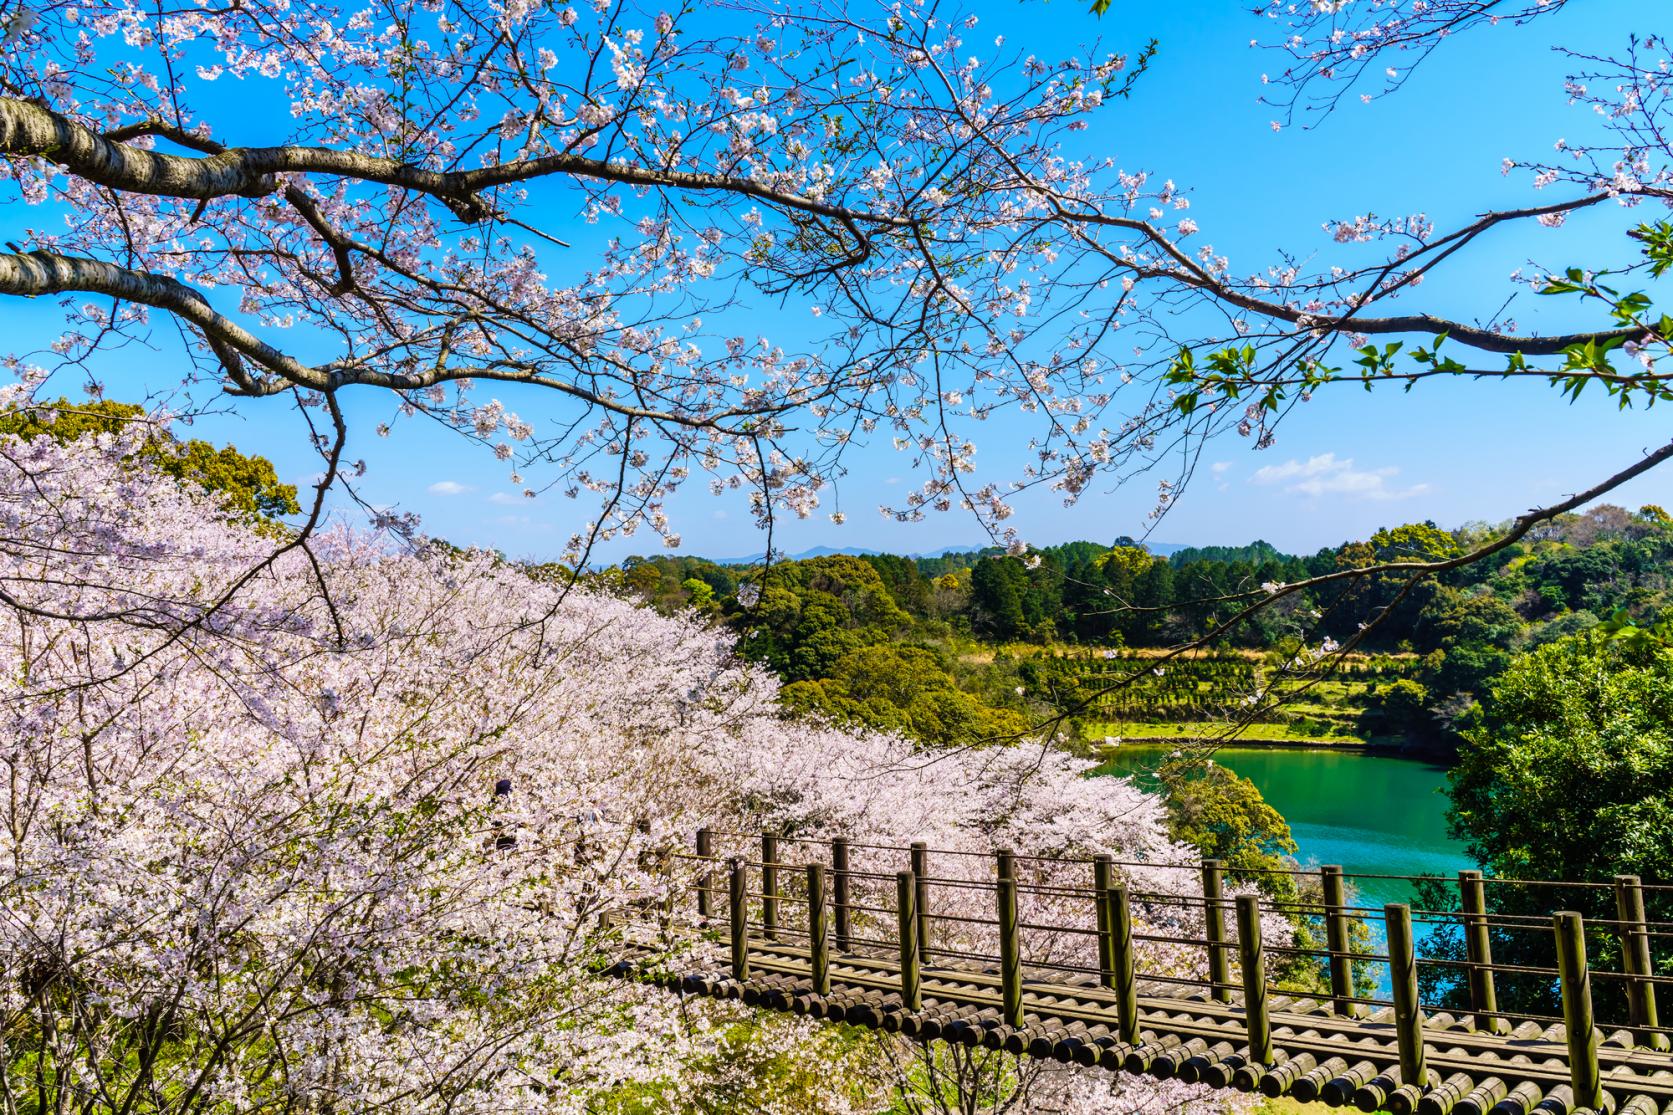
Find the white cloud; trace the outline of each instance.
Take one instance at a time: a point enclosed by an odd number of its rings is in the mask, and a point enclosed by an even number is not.
[[[495,524],[503,527],[514,528],[521,533],[550,533],[553,528],[551,523],[537,520],[528,515],[505,515],[494,518]]]
[[[465,494],[473,491],[474,487],[452,480],[443,480],[429,485],[427,490],[432,494],[449,496]]]
[[[510,493],[496,491],[488,497],[488,502],[496,505],[505,506],[517,505],[523,502],[524,498]]]
[[[1215,476],[1219,476],[1223,474],[1232,467],[1232,462],[1228,461],[1214,462],[1211,466],[1211,471]]]
[[[1315,497],[1328,494],[1373,501],[1405,499],[1426,492],[1429,486],[1423,483],[1399,489],[1390,483],[1399,473],[1399,468],[1391,466],[1370,470],[1356,468],[1353,458],[1337,458],[1334,453],[1325,453],[1302,461],[1291,459],[1281,464],[1264,466],[1251,476],[1250,483],[1261,485],[1284,484],[1284,490]]]

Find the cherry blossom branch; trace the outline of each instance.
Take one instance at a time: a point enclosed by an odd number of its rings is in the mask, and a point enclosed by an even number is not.
[[[36,253],[0,255],[0,293],[30,297],[65,292],[101,293],[169,311],[198,328],[215,347],[239,387],[232,393],[254,396],[272,395],[295,387],[324,392],[355,385],[411,390],[464,379],[519,383],[553,389],[625,417],[703,428],[721,428],[726,420],[765,413],[761,410],[732,409],[707,417],[636,407],[541,372],[537,364],[509,361],[455,366],[441,365],[414,372],[398,373],[340,365],[310,366],[267,344],[227,317],[214,311],[199,293],[170,277],[131,270],[100,261]],[[244,372],[242,356],[274,373],[277,378],[257,380]]]
[[[1358,307],[1341,314],[1313,313],[1283,302],[1257,296],[1201,268],[1152,222],[1096,213],[1077,213],[1065,208],[1060,210],[1067,221],[1119,228],[1138,233],[1180,265],[1166,268],[1135,262],[1100,246],[1097,251],[1120,269],[1143,279],[1166,279],[1201,291],[1219,302],[1274,320],[1326,333],[1350,331],[1369,334],[1446,334],[1452,340],[1483,351],[1505,354],[1556,355],[1576,344],[1643,338],[1645,330],[1625,328],[1543,336],[1506,334],[1426,312],[1383,316],[1363,315]],[[1504,223],[1575,211],[1610,200],[1610,195],[1601,193],[1558,203],[1485,213],[1469,224],[1429,243],[1400,262],[1409,267],[1428,253],[1437,253],[1435,264],[1490,229]],[[1382,290],[1360,298],[1361,308],[1387,297],[1392,290]],[[1385,275],[1394,268],[1391,263],[1379,269]]]
[[[720,191],[758,199],[784,208],[837,219],[906,229],[918,223],[911,218],[869,213],[779,189],[742,176],[623,164],[563,152],[465,171],[434,171],[389,158],[312,146],[231,147],[152,120],[102,134],[55,111],[16,97],[0,97],[0,155],[44,158],[93,183],[127,192],[200,200],[228,197],[259,198],[281,190],[280,174],[323,174],[412,189],[439,199],[468,223],[491,218],[496,210],[478,196],[486,190],[559,174],[618,183],[697,192]],[[207,153],[200,159],[133,147],[122,140],[157,134]]]

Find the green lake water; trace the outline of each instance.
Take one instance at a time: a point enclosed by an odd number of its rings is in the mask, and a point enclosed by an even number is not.
[[[1393,875],[1450,874],[1473,866],[1460,843],[1446,835],[1445,769],[1420,760],[1348,750],[1221,747],[1214,759],[1255,783],[1267,801],[1283,815],[1291,827],[1302,865],[1339,864],[1349,874]],[[1411,900],[1409,885],[1396,880],[1356,879],[1357,902],[1368,907]],[[1122,748],[1109,766],[1120,773],[1145,770],[1171,747],[1129,746]]]

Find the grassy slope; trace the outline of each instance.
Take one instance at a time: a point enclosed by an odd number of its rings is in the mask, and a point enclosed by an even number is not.
[[[1097,745],[1106,736],[1136,742],[1219,738],[1226,732],[1227,724],[1211,721],[1152,721],[1123,720],[1119,721],[1082,721],[1085,740]],[[1307,731],[1294,724],[1258,723],[1248,725],[1239,731],[1231,742],[1255,744],[1266,743],[1300,742],[1322,746],[1363,746],[1366,741],[1350,731],[1338,733],[1323,733]]]

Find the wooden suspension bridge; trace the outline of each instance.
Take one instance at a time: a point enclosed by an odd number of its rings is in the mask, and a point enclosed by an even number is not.
[[[640,930],[651,933],[611,973],[677,990],[897,1033],[1309,1102],[1430,1115],[1516,1115],[1611,1112],[1621,1115],[1673,1115],[1673,1029],[1660,1025],[1655,989],[1673,978],[1657,974],[1652,942],[1673,937],[1673,924],[1646,918],[1646,900],[1673,892],[1624,875],[1607,884],[1511,883],[1465,871],[1451,884],[1457,909],[1430,911],[1394,903],[1377,910],[1351,904],[1355,878],[1334,867],[1296,873],[1307,900],[1283,903],[1228,890],[1223,864],[1124,863],[1103,855],[1079,861],[868,844],[840,839],[816,842],[703,830],[692,853],[677,854],[692,870]],[[1616,915],[1588,917],[1564,908],[1540,916],[1495,911],[1488,894],[1511,887],[1536,888]],[[1512,933],[1549,933],[1557,966],[1494,963],[1493,944]],[[1501,1011],[1495,981],[1500,976],[1542,991],[1561,1016]],[[1275,943],[1272,913],[1305,917],[1323,929],[1319,948]],[[1439,1009],[1423,997],[1438,975],[1467,991],[1467,1008]],[[1316,989],[1302,994],[1275,981],[1275,970],[1304,961],[1316,967]],[[1462,957],[1425,956],[1423,927],[1462,938]],[[1144,890],[1129,884],[1164,869],[1190,872],[1191,886]],[[1608,983],[1624,1017],[1616,1024],[1594,1013],[1593,986]],[[1588,965],[1588,941],[1620,961],[1615,971]],[[1169,910],[1172,928],[1141,932]],[[1371,951],[1379,926],[1386,951]]]

